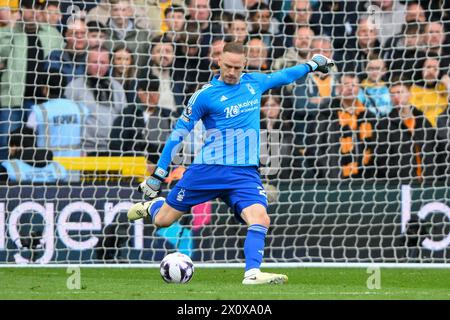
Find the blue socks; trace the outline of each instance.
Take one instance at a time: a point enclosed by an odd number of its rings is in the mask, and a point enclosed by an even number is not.
[[[265,244],[265,239],[267,232],[268,228],[262,225],[258,224],[254,224],[249,226],[246,239],[244,245],[244,253],[246,261],[246,265],[245,270],[246,272],[250,270],[255,269],[259,270],[259,268],[262,262]]]
[[[165,200],[161,200],[163,199],[157,201],[152,204],[151,204],[149,212],[148,212],[150,216],[152,221],[154,221],[154,217],[158,214],[161,208],[165,201]]]

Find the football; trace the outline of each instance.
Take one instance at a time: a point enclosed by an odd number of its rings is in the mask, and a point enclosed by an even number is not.
[[[160,272],[161,276],[165,282],[170,283],[187,283],[192,279],[194,271],[194,266],[192,261],[189,256],[178,252],[167,254],[161,262],[160,267]]]

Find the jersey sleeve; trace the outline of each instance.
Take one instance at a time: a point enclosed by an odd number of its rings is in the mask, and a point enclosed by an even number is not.
[[[172,132],[167,140],[157,165],[159,172],[163,172],[167,174],[168,169],[173,157],[179,150],[181,146],[181,143],[194,127],[197,122],[205,115],[207,110],[206,96],[203,89],[195,93],[190,99],[182,114],[179,119],[178,119]]]
[[[278,87],[289,84],[306,75],[311,71],[311,67],[306,64],[301,64],[292,67],[283,69],[279,71],[269,74],[255,74],[256,78],[260,84],[260,87],[262,90],[264,92],[270,89]]]

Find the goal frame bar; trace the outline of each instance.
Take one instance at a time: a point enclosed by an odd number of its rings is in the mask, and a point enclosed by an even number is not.
[[[285,263],[264,263],[260,266],[263,268],[370,268],[368,267],[395,269],[450,269],[450,263],[369,263],[307,263],[287,262]],[[88,268],[159,268],[160,265],[155,263],[147,264],[143,263],[141,264],[137,263],[123,264],[118,263],[116,264],[0,264],[0,268],[67,268],[71,267]],[[195,263],[195,268],[244,268],[246,264],[242,263]]]

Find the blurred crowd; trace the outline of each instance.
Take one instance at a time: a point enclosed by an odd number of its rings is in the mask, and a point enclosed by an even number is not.
[[[261,101],[261,127],[264,133],[281,137],[270,146],[279,151],[279,162],[272,155],[262,158],[262,166],[276,166],[277,170],[269,171],[265,177],[283,179],[341,179],[358,178],[397,181],[434,181],[448,177],[450,142],[449,78],[450,49],[447,35],[449,30],[450,1],[410,1],[388,0],[369,1],[265,0],[117,0],[83,1],[0,0],[0,179],[13,181],[30,180],[41,182],[65,179],[67,172],[52,157],[106,156],[145,156],[149,164],[155,164],[172,127],[192,94],[218,74],[218,59],[226,42],[237,41],[246,45],[248,60],[246,72],[271,72],[303,63],[317,53],[336,60],[334,70],[328,74],[312,73],[290,85],[267,92]]]

